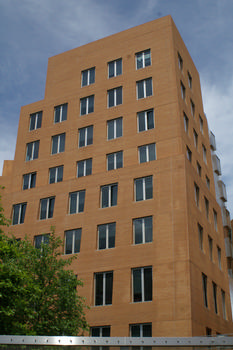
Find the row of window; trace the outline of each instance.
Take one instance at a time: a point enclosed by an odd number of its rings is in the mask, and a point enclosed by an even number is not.
[[[199,199],[200,195],[200,191],[199,187],[195,182],[194,185],[194,189],[195,201],[198,208],[200,208],[200,201]],[[209,201],[204,195],[204,205],[206,216],[206,217],[209,221]],[[215,230],[218,231],[217,214],[216,210],[214,208],[213,211],[213,219]]]
[[[208,285],[207,280],[207,276],[203,273],[202,272],[202,277],[203,293],[204,305],[207,309],[208,307],[208,298],[207,287]],[[217,298],[218,293],[217,292],[218,288],[215,282],[212,281],[212,290],[213,294],[214,310],[217,315],[219,313],[218,306],[218,296]],[[224,319],[227,319],[226,308],[226,304],[225,291],[221,289],[221,293],[222,309],[222,314]]]
[[[131,338],[132,337],[152,337],[152,324],[150,323],[143,323],[141,324],[133,324],[129,325],[129,330]],[[100,326],[98,327],[91,327],[90,329],[92,338],[93,337],[110,337],[110,331],[111,327],[109,326]],[[110,349],[107,347],[106,347],[105,346],[106,350]],[[99,347],[98,350],[100,350]]]
[[[178,65],[181,72],[183,72],[183,60],[179,52],[178,53]],[[188,71],[187,70],[188,84],[189,88],[192,89],[192,77],[190,72]]]
[[[203,227],[198,223],[198,233],[199,247],[202,252],[204,252],[204,245],[203,241],[204,241]],[[212,262],[213,260],[214,251],[213,246],[213,240],[211,236],[209,234],[208,236],[208,243],[209,257]],[[221,265],[221,248],[218,246],[216,246],[217,250],[217,257],[219,269],[221,270],[222,266]]]
[[[146,200],[153,198],[153,176],[148,176],[140,178],[134,180],[134,189],[135,201],[139,201]],[[115,206],[117,205],[118,185],[117,183],[101,186],[100,191],[100,207],[105,208]],[[69,214],[79,213],[84,211],[85,195],[85,190],[69,193]],[[40,200],[40,208],[39,219],[41,220],[51,218],[53,217],[54,207],[55,201],[55,197],[49,197]],[[21,203],[13,205],[12,225],[20,224],[24,223],[24,220],[26,211],[27,203]]]

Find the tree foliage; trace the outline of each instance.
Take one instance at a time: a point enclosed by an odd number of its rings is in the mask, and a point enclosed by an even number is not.
[[[68,267],[72,263],[73,258],[64,259],[60,255],[62,241],[54,235],[54,230],[52,230],[48,244],[42,244],[40,249],[35,248],[27,238],[18,242],[14,237],[10,237],[1,232],[0,235],[0,334],[47,335],[77,335],[84,330],[88,328],[84,313],[85,305],[83,297],[78,295],[77,288],[83,284]],[[7,221],[4,217],[2,210],[0,208],[0,224],[6,225]]]

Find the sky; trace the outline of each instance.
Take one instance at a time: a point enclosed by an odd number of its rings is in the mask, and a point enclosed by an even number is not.
[[[217,154],[221,160],[222,178],[226,185],[228,197],[227,206],[233,218],[233,115],[232,111],[233,97],[233,0],[83,0],[0,0],[0,176],[2,171],[4,159],[14,159],[14,155],[20,111],[21,106],[26,105],[44,98],[44,93],[48,58],[52,56],[115,33],[167,15],[171,15],[187,47],[200,75],[204,108],[208,121],[210,130],[215,134],[217,146]]]

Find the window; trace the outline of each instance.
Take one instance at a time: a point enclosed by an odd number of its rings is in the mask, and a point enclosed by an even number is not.
[[[13,212],[12,225],[23,224],[24,222],[26,210],[27,203],[19,203],[21,204],[17,204],[13,205]]]
[[[137,70],[143,68],[144,68],[151,65],[151,54],[150,49],[147,49],[147,50],[137,53],[136,54],[136,68]]]
[[[188,80],[189,88],[192,89],[192,77],[190,73],[188,71],[187,75],[188,73]]]
[[[79,129],[79,147],[85,147],[89,145],[93,144],[93,127],[92,125],[90,126]]]
[[[154,129],[155,125],[154,124],[154,110],[152,109],[144,111],[142,111],[137,113],[138,128],[138,132],[146,131],[152,129]]]
[[[218,261],[219,268],[221,271],[221,249],[218,245],[217,247],[217,251]]]
[[[209,219],[209,202],[207,198],[205,197],[204,196],[205,207],[206,215],[207,219]]]
[[[39,148],[39,142],[41,141],[37,140],[39,141],[35,141],[27,144],[26,155],[26,161],[30,161],[38,158]]]
[[[49,242],[49,234],[44,234],[40,235],[34,237],[34,242],[35,248],[40,249],[41,249],[41,245],[44,244],[48,244]]]
[[[122,74],[122,60],[121,58],[116,60],[115,60],[108,63],[108,77],[110,78],[115,77]]]
[[[30,122],[29,131],[35,130],[41,128],[42,120],[42,111],[39,112],[35,113],[34,113],[30,115]]]
[[[91,327],[91,336],[94,337],[110,337],[110,326],[103,326],[99,327]],[[106,349],[106,347],[103,348]],[[99,346],[98,348],[100,348]]]
[[[198,208],[199,208],[199,188],[196,183],[194,183],[194,187],[195,201]]]
[[[203,135],[203,120],[201,116],[199,114],[199,119],[200,129]]]
[[[133,302],[139,302],[152,301],[152,267],[143,267],[139,268],[136,268],[132,269],[133,297]]]
[[[142,244],[150,242],[152,242],[153,238],[153,223],[152,216],[148,216],[148,217],[137,218],[133,220],[133,230],[134,240],[134,244]]]
[[[123,133],[123,118],[121,117],[119,118],[107,121],[107,139],[110,140],[115,139],[121,137],[122,137]]]
[[[64,152],[65,148],[65,133],[57,135],[56,135],[52,137],[52,154],[56,154]]]
[[[106,185],[101,187],[101,208],[105,208],[115,206],[117,205],[117,200],[118,184],[109,184],[111,185]]]
[[[76,229],[65,231],[65,254],[72,254],[79,253],[80,251],[81,238],[82,230],[83,229],[80,228]]]
[[[203,144],[202,146],[203,154],[203,159],[206,164],[207,164],[206,152],[206,148]]]
[[[57,183],[62,181],[63,179],[63,165],[61,166],[54,167],[49,169],[49,184]]]
[[[123,151],[119,151],[119,152],[112,153],[107,155],[107,171],[112,170],[120,168],[124,167],[123,166]]]
[[[226,312],[226,306],[225,297],[225,293],[222,289],[221,292],[222,302],[222,306],[223,318],[226,319],[227,319]]]
[[[77,162],[77,175],[78,179],[80,177],[87,176],[92,174],[92,159],[90,158],[91,159],[82,160]]]
[[[148,78],[137,82],[137,99],[139,99],[148,97],[152,95],[152,78]]]
[[[188,133],[189,120],[186,114],[184,112],[184,128],[186,133]]]
[[[207,309],[208,307],[207,291],[207,277],[203,272],[202,275],[202,281],[203,293],[204,305]]]
[[[111,305],[112,303],[112,299],[113,279],[113,273],[114,272],[110,271],[109,272],[105,272],[97,273],[94,274],[95,284],[95,305],[98,306],[103,305],[101,306],[107,305]]]
[[[23,190],[34,188],[36,184],[36,172],[32,173],[30,173],[23,175]]]
[[[196,131],[194,130],[196,129],[193,129],[194,143],[195,148],[197,149],[198,147],[198,135]]]
[[[217,213],[213,208],[213,212],[214,224],[215,230],[218,231],[217,217]]]
[[[213,239],[209,236],[208,235],[208,239],[209,251],[209,256],[211,261],[213,261]]]
[[[69,194],[69,214],[73,214],[80,213],[84,211],[85,197],[85,190],[80,190],[82,191],[73,192]]]
[[[130,336],[133,337],[152,337],[152,327],[151,323],[147,323],[143,324],[134,324],[130,325]]]
[[[95,83],[95,67],[82,71],[82,87],[90,85],[94,83]]]
[[[154,142],[153,144],[152,144],[141,146],[138,148],[139,154],[139,163],[142,163],[151,161],[156,160],[156,146]]]
[[[192,160],[192,153],[188,146],[186,146],[186,152],[187,158],[189,161],[190,163]]]
[[[153,177],[151,176],[146,176],[148,177],[139,178],[134,180],[135,193],[135,197],[136,201],[148,200],[149,199],[153,198]]]
[[[51,197],[47,198],[41,199],[40,204],[40,220],[48,219],[53,217],[54,206],[55,202],[55,197]]]
[[[67,104],[60,105],[55,107],[54,110],[54,123],[59,123],[63,121],[67,120],[67,110],[68,104],[66,103]]]
[[[90,96],[83,98],[80,99],[80,113],[81,117],[83,115],[89,114],[94,112],[94,95]]]
[[[198,222],[198,231],[199,245],[200,250],[203,251],[203,228]]]
[[[208,188],[209,190],[210,188],[210,181],[207,175],[206,177],[206,184]]]
[[[214,309],[216,314],[218,314],[217,298],[217,285],[213,282],[212,281],[213,293]]]
[[[186,89],[183,83],[181,82],[183,81],[180,82],[181,86],[181,96],[184,101],[185,101],[186,91]]]
[[[195,105],[193,101],[191,100],[190,100],[191,114],[194,118],[195,116]]]
[[[113,223],[103,224],[98,226],[98,249],[100,250],[114,248],[115,246],[115,236],[116,228],[116,224],[115,222]]]
[[[200,177],[201,177],[201,173],[202,169],[201,166],[197,160],[197,172]]]
[[[108,90],[108,106],[109,108],[114,106],[121,105],[122,103],[122,87],[118,87],[110,90]]]
[[[182,71],[183,69],[183,60],[180,54],[178,52],[178,65],[180,70]]]
[[[212,329],[208,327],[206,327],[206,336],[211,336],[212,334]]]

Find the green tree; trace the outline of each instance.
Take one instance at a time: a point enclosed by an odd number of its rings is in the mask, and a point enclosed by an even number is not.
[[[61,248],[62,242],[59,238],[55,236],[54,230],[52,230],[48,244],[42,244],[40,249],[35,248],[27,238],[18,242],[14,237],[10,237],[2,232],[0,234],[0,334],[53,335],[77,335],[88,329],[84,313],[85,305],[84,298],[78,295],[77,288],[82,286],[82,282],[78,279],[72,270],[68,268],[74,258],[61,258]],[[7,225],[8,221],[4,217],[3,211],[0,207],[0,225]]]

